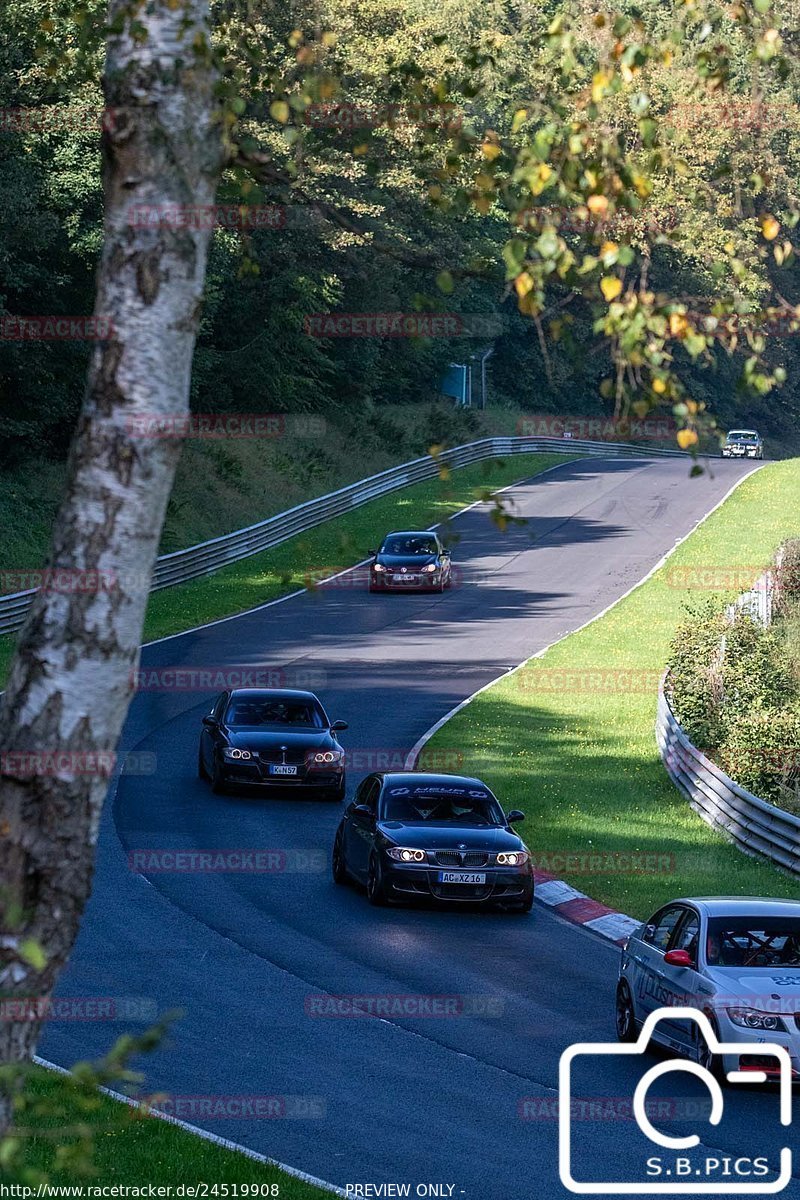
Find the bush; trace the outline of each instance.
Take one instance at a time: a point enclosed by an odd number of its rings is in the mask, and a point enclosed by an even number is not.
[[[729,720],[747,711],[781,710],[791,704],[796,690],[791,664],[786,657],[784,639],[776,627],[765,628],[747,613],[738,611],[725,632],[721,666],[722,696],[722,718],[725,725]]]
[[[726,630],[725,610],[719,601],[707,600],[699,604],[686,604],[687,617],[677,630],[671,644],[669,662],[670,673],[669,680],[671,701],[677,718],[692,742],[702,748],[717,746],[722,736],[720,661],[720,644]]]
[[[776,557],[777,565],[775,572],[776,587],[775,601],[778,611],[782,613],[795,612],[800,608],[800,539],[789,539],[783,543]]]
[[[789,709],[781,711],[759,711],[740,715],[730,722],[725,740],[718,750],[717,760],[722,769],[740,785],[756,795],[791,811],[800,812],[798,797],[800,790],[800,714]]]

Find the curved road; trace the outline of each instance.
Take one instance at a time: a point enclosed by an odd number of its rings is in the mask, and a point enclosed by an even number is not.
[[[214,796],[196,777],[196,735],[211,693],[156,691],[137,695],[126,727],[124,747],[157,755],[157,776],[122,775],[103,819],[94,892],[75,953],[58,991],[63,996],[137,997],[185,1012],[168,1043],[144,1063],[150,1088],[185,1097],[286,1096],[282,1119],[203,1117],[202,1100],[182,1101],[188,1120],[337,1184],[447,1184],[441,1194],[488,1200],[567,1196],[558,1178],[556,1108],[559,1054],[571,1042],[611,1040],[617,949],[538,906],[529,917],[459,911],[371,909],[358,891],[333,886],[326,864],[341,806],[312,801]],[[363,769],[350,772],[349,785],[386,759],[395,765],[423,732],[454,705],[506,669],[592,617],[638,581],[747,471],[742,463],[716,462],[713,476],[689,482],[685,460],[588,460],[569,464],[513,489],[518,514],[528,519],[500,536],[480,506],[455,518],[459,583],[443,596],[370,596],[350,574],[316,591],[144,648],[143,668],[230,669],[245,664],[315,685],[331,715],[351,725],[343,740]],[[593,1120],[579,1106],[574,1169],[579,1178],[641,1179],[643,1159],[652,1151],[619,1109],[642,1072],[616,1061],[601,1068],[590,1062],[576,1083],[582,1098],[613,1098]],[[782,1144],[772,1092],[730,1097],[722,1126],[705,1126],[703,1094],[689,1077],[680,1085],[661,1083],[663,1126],[703,1134],[710,1156],[771,1154]],[[292,869],[270,874],[133,873],[126,857],[150,849],[277,849]],[[317,1015],[326,995],[455,996],[473,1015],[347,1019]],[[39,1052],[61,1063],[104,1050],[116,1031],[112,1023],[50,1024]],[[523,835],[535,848],[536,828],[528,824]],[[784,1194],[800,1197],[797,1179]]]

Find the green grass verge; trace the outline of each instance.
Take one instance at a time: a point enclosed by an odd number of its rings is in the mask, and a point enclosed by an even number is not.
[[[279,546],[225,568],[211,576],[153,593],[149,601],[143,637],[148,642],[264,603],[362,560],[387,531],[394,528],[425,527],[448,518],[487,491],[495,491],[567,460],[565,456],[553,454],[531,454],[487,461],[453,471],[447,478],[427,481],[376,499],[305,534],[299,535]],[[5,680],[14,645],[13,637],[0,638],[0,680]]]
[[[705,825],[666,776],[654,740],[657,678],[666,666],[670,638],[682,618],[685,601],[713,594],[701,587],[682,586],[699,577],[683,568],[762,567],[783,537],[797,535],[800,524],[800,459],[769,464],[750,478],[680,546],[656,574],[603,617],[484,692],[441,729],[430,748],[458,746],[464,752],[464,770],[486,779],[506,808],[521,808],[529,818],[523,832],[537,863],[614,908],[644,919],[660,904],[680,894],[762,894],[798,897],[798,882],[745,855]],[[638,873],[591,864],[587,855],[659,855],[655,862],[640,862]],[[579,861],[564,859],[567,854],[585,856]],[[621,672],[630,673],[631,687]]]
[[[32,1172],[43,1173],[51,1185],[94,1185],[165,1186],[206,1184],[258,1184],[261,1196],[267,1194],[264,1185],[275,1185],[280,1200],[329,1200],[331,1193],[298,1179],[273,1166],[257,1162],[240,1153],[222,1148],[181,1128],[86,1087],[81,1087],[69,1078],[43,1068],[33,1071],[25,1088],[25,1107],[17,1112],[13,1125],[26,1134],[20,1141],[22,1163],[14,1169],[0,1171],[1,1182],[36,1183]],[[227,1138],[223,1120],[215,1132]]]

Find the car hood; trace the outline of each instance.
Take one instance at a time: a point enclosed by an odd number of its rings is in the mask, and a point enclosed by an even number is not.
[[[718,968],[708,967],[705,974],[716,985],[717,995],[750,1003],[754,1007],[763,1008],[767,1011],[795,1012],[800,1013],[800,968],[763,968],[740,971],[735,968]]]
[[[408,570],[418,571],[425,566],[438,561],[438,556],[434,554],[428,555],[400,555],[378,554],[375,561],[392,569],[400,569],[404,567]]]
[[[496,851],[525,849],[524,843],[515,833],[503,827],[470,828],[451,825],[419,824],[396,821],[384,821],[379,823],[379,829],[389,841],[414,849],[459,849]]]
[[[226,732],[228,741],[232,747],[254,751],[278,748],[282,746],[289,748],[306,748],[310,749],[334,747],[338,744],[327,730],[266,730],[241,728],[237,729],[228,728]]]

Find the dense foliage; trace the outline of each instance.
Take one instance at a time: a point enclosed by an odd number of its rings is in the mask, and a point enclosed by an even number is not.
[[[193,382],[193,407],[198,411],[359,412],[362,407],[432,400],[446,365],[496,345],[490,367],[493,398],[541,411],[593,414],[675,408],[678,425],[703,431],[705,409],[725,424],[744,421],[760,426],[773,454],[795,445],[798,357],[791,319],[800,292],[791,241],[796,216],[800,123],[789,0],[770,11],[765,0],[729,7],[624,3],[608,16],[595,5],[357,0],[276,10],[259,0],[217,0],[217,50],[225,70],[219,97],[231,154],[219,200],[285,206],[283,227],[216,232]],[[100,131],[103,4],[98,0],[8,0],[0,14],[0,109],[45,111],[51,118],[42,129],[0,120],[0,315],[88,314],[102,230]],[[5,463],[36,455],[62,458],[77,411],[89,347],[81,342],[19,342],[0,338],[0,445]],[[309,314],[429,311],[464,313],[473,336],[320,338],[306,332]],[[756,314],[778,306],[786,318],[759,330]]]
[[[737,611],[729,618],[723,603],[710,601],[687,609],[687,617],[675,634],[671,645],[669,683],[672,705],[689,738],[712,756],[731,778],[754,793],[794,812],[800,812],[800,600],[796,588],[796,567],[800,542],[792,540],[781,549],[775,574],[778,585],[772,625],[765,627],[745,611]]]

